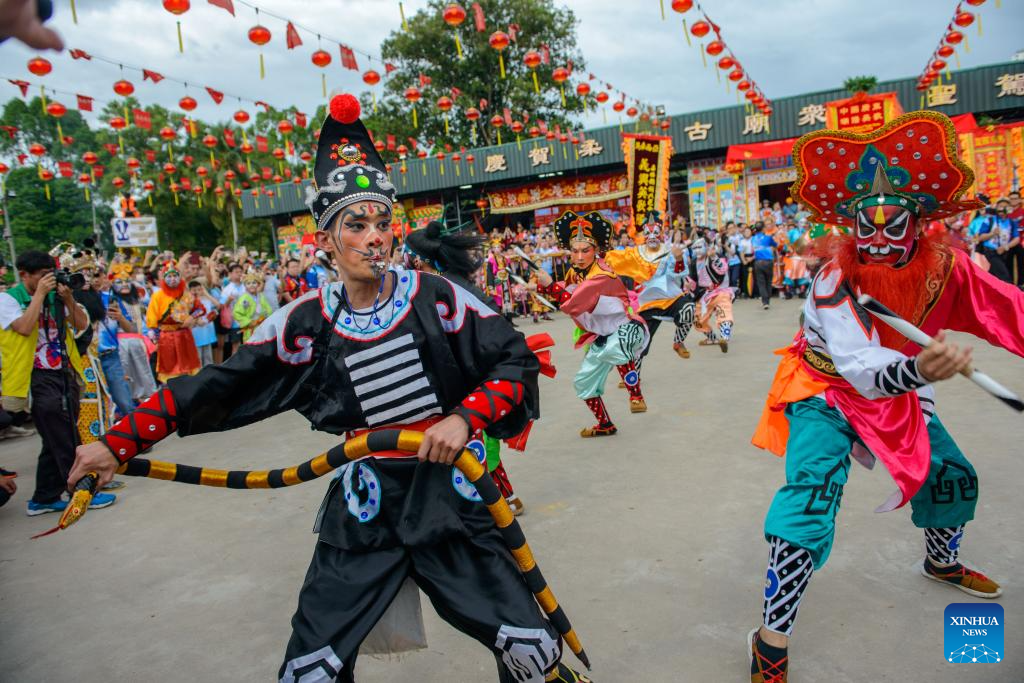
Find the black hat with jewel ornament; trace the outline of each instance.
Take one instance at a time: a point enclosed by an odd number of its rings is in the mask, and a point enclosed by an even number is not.
[[[390,212],[396,199],[396,189],[388,177],[385,164],[376,149],[367,130],[359,118],[361,110],[358,100],[350,94],[338,94],[331,97],[328,115],[320,130],[314,168],[314,184],[307,192],[307,203],[319,230],[326,230],[340,210],[357,202],[374,201],[384,204]]]

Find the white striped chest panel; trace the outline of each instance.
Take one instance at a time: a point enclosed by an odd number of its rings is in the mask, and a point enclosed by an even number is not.
[[[344,361],[352,383],[352,387],[367,424],[370,428],[386,424],[409,424],[443,412],[441,403],[425,371],[416,339],[412,333],[398,331],[398,335],[386,337],[375,343],[359,345],[360,350],[346,355]]]

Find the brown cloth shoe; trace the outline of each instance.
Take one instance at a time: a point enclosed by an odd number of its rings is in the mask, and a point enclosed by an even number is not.
[[[750,632],[747,639],[748,653],[751,663],[751,683],[788,683],[788,656],[785,649],[771,647],[761,641],[759,634],[760,626]]]
[[[926,558],[922,563],[920,569],[922,575],[931,580],[953,586],[972,596],[988,599],[998,598],[1002,593],[1002,589],[998,584],[980,572],[966,567],[959,563],[949,567],[942,567],[934,565]]]
[[[581,437],[586,438],[600,437],[614,435],[617,433],[617,428],[613,425],[605,427],[599,426],[589,427],[582,429],[580,433]]]
[[[643,413],[647,411],[647,406],[643,398],[637,399],[630,399],[630,409],[631,413]]]
[[[673,349],[680,358],[686,359],[690,358],[691,355],[688,349],[682,344],[673,344]]]

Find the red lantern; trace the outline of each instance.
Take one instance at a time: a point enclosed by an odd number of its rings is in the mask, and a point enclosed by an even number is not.
[[[90,174],[86,173],[80,173],[77,179],[81,184],[87,184],[91,182],[91,178]]]
[[[404,92],[404,98],[409,102],[414,105],[421,99],[421,91],[417,87],[413,86],[409,86]]]
[[[98,162],[98,155],[92,151],[88,151],[82,154],[82,161],[88,165],[92,165]]]
[[[257,24],[248,31],[248,39],[253,43],[259,46],[262,46],[268,43],[271,39],[272,35],[269,29],[261,25]]]
[[[944,38],[947,43],[954,45],[961,43],[963,40],[964,36],[962,32],[955,30],[951,30],[946,33]]]
[[[722,53],[725,49],[725,45],[722,41],[718,40],[713,40],[707,44],[705,49],[708,55],[712,56],[716,56]]]
[[[146,191],[151,191],[155,189],[155,184],[152,180],[148,180],[144,182],[143,187]]]
[[[513,121],[510,127],[512,132],[518,135],[524,130],[524,126],[521,122],[517,121]]]
[[[641,121],[645,121],[645,122],[650,120],[651,116],[648,112],[644,111],[640,116]]]
[[[611,106],[615,112],[622,112],[625,108],[625,104],[621,101],[617,101]]]
[[[564,83],[570,76],[570,72],[566,68],[562,67],[558,67],[553,70],[552,75],[552,80],[560,84]]]
[[[241,196],[243,192],[241,188],[235,188],[233,192],[233,193],[236,197],[240,197]]]
[[[930,80],[934,80],[938,77],[939,73],[934,69],[930,68],[925,71],[925,75],[926,79]]]
[[[255,198],[259,196],[260,192],[258,188],[253,188],[250,192],[251,196]]]
[[[743,77],[744,75],[742,70],[737,68],[730,72],[728,75],[729,80],[735,82],[739,82],[737,85],[744,82]],[[747,83],[747,87],[749,87],[750,83]],[[743,90],[747,88],[739,88]]]
[[[955,51],[951,46],[947,45],[943,45],[937,49],[937,53],[940,57],[947,58],[953,55]]]
[[[167,175],[174,175],[177,171],[175,164],[168,162],[163,165],[163,172]]]
[[[378,140],[374,141],[374,146],[377,152],[381,153],[385,151],[386,146],[383,140]]]
[[[599,103],[604,103],[608,101],[609,95],[604,91],[599,91],[595,96],[596,101]]]
[[[929,88],[929,84],[923,81],[919,81],[915,86],[916,90],[921,91],[921,92],[925,91]]]
[[[420,159],[424,159],[427,157],[427,153],[424,149],[419,149],[417,152],[417,157]]]
[[[770,116],[773,112],[773,108],[770,106],[765,106],[762,110],[765,115]]]
[[[626,112],[627,116],[631,117],[635,117],[638,113],[638,109],[635,107],[629,107]]]
[[[39,173],[40,179],[47,182],[53,180],[54,176],[53,172],[47,169],[42,169]]]
[[[10,169],[7,165],[1,162],[0,163],[0,175],[3,175],[7,173]]]
[[[936,58],[931,64],[931,68],[936,71],[940,71],[947,67],[947,62],[941,59]]]
[[[731,56],[725,56],[719,59],[717,64],[720,69],[725,70],[735,67],[736,62]]]
[[[501,115],[495,114],[490,120],[490,125],[496,129],[501,128],[504,124],[504,120]]]
[[[125,129],[128,125],[126,120],[119,116],[115,116],[109,121],[109,125],[115,130],[119,131]]]
[[[166,126],[161,128],[159,132],[159,136],[163,139],[169,141],[174,139],[178,136],[176,132],[172,127]]]
[[[381,78],[379,73],[376,71],[371,69],[363,73],[362,79],[366,84],[371,86],[375,85],[380,82]]]
[[[556,136],[554,132],[553,131],[549,129],[549,131],[545,134],[545,138],[548,140],[554,140]]]
[[[698,38],[702,38],[710,33],[711,28],[708,22],[701,20],[693,24],[690,29],[691,34]]]
[[[765,101],[763,96],[759,94],[755,94],[755,97],[751,99],[751,100],[754,105],[758,105],[764,102]]]
[[[437,108],[442,111],[446,113],[451,110],[454,104],[453,100],[447,96],[441,96],[436,103]]]
[[[691,9],[693,5],[692,0],[672,0],[671,5],[672,9],[678,13],[684,13]]]
[[[113,85],[113,89],[116,94],[123,97],[126,97],[130,95],[134,92],[134,87],[132,83],[124,79],[116,81]]]
[[[405,158],[408,154],[408,150],[407,145],[401,144],[397,147],[396,151],[401,158]]]
[[[29,146],[28,150],[31,155],[38,157],[40,157],[46,153],[46,149],[45,146],[39,143],[34,143]]]
[[[258,184],[262,177],[258,174],[254,173],[249,177],[250,181],[254,184]]]
[[[529,50],[524,54],[523,61],[525,66],[530,69],[535,69],[540,66],[542,59],[540,53],[535,50]]]
[[[217,144],[218,142],[217,138],[211,134],[206,134],[202,139],[202,143],[210,149],[212,150]]]
[[[67,108],[62,104],[56,101],[52,101],[47,105],[46,110],[47,114],[56,118],[59,118],[66,114]]]
[[[318,67],[323,68],[330,64],[332,60],[331,55],[327,52],[321,49],[319,49],[312,53],[311,58],[313,64]]]
[[[213,191],[218,197],[223,195],[224,194],[224,190],[222,187],[218,186],[216,187],[215,187]]]
[[[562,133],[558,135],[558,139],[560,143],[565,143],[569,141],[569,137],[567,133]]]
[[[590,93],[591,87],[586,82],[580,82],[576,87],[576,92],[579,97],[584,97]]]
[[[971,12],[963,11],[956,14],[953,21],[957,26],[964,27],[970,26],[974,21],[974,16]]]
[[[196,108],[198,104],[196,100],[190,96],[184,96],[179,101],[179,105],[183,110],[188,111],[192,111]]]
[[[968,5],[975,6],[979,6],[983,4],[984,4],[985,0],[965,0]]]
[[[276,174],[272,176],[271,181],[276,184],[283,182],[283,178],[280,174]]]
[[[204,166],[199,166],[196,170],[197,175],[204,178],[208,175],[208,169]]]
[[[538,138],[541,134],[539,127],[533,126],[529,129],[528,133],[531,138]]]
[[[459,162],[463,159],[459,153],[456,153],[452,154],[451,159],[454,162]]]
[[[466,12],[461,6],[456,3],[450,3],[444,8],[442,16],[444,21],[451,27],[455,28],[462,24],[466,17]]]
[[[141,164],[137,158],[131,157],[126,160],[126,165],[130,170],[134,171],[138,169]]]
[[[474,107],[469,107],[465,112],[466,119],[472,122],[478,120],[481,116],[481,112]]]
[[[439,161],[443,161],[446,157],[446,153],[442,151],[438,151],[435,156]]]
[[[52,66],[49,61],[41,57],[36,57],[28,61],[27,66],[28,70],[33,74],[40,77],[47,75],[52,71]]]
[[[510,43],[510,39],[507,33],[499,30],[492,33],[490,36],[488,41],[491,48],[500,52],[508,47]]]
[[[290,120],[286,119],[281,119],[277,124],[278,132],[282,135],[286,136],[292,133],[294,129],[294,126]]]
[[[488,205],[488,203],[486,199],[481,198],[477,200],[476,201],[476,206],[482,210],[485,209]]]
[[[240,124],[244,124],[250,120],[250,115],[244,110],[239,109],[234,113],[233,118],[236,122]]]
[[[660,121],[660,128],[663,130],[667,130],[669,129],[671,125],[671,121],[667,119]]]
[[[281,160],[285,157],[285,153],[283,149],[278,147],[272,150],[272,155],[276,160]]]
[[[746,91],[745,95],[746,99],[752,101],[759,96],[754,89],[751,89]]]
[[[163,6],[165,10],[177,16],[182,15],[190,9],[190,4],[189,0],[163,0]],[[177,22],[177,32],[179,47],[179,52],[183,52],[183,43],[181,31],[181,24],[179,19]]]
[[[304,151],[300,153],[299,158],[304,162],[309,162],[312,158],[312,154],[308,151]]]
[[[232,170],[228,169],[224,174],[224,178],[229,181],[233,181],[236,177],[236,173]]]
[[[118,189],[122,188],[125,184],[125,182],[122,178],[118,177],[114,177],[111,181],[112,186]]]

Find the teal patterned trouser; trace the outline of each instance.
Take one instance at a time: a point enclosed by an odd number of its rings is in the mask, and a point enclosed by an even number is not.
[[[612,334],[608,335],[600,346],[596,343],[589,344],[581,366],[574,379],[574,385],[577,395],[581,399],[595,398],[603,394],[607,376],[613,368],[631,361],[639,355],[645,341],[644,327],[635,321],[622,325]]]
[[[850,451],[858,437],[840,413],[820,398],[811,398],[788,405],[786,409],[790,430],[785,459],[786,483],[775,495],[765,521],[764,530],[766,538],[778,537],[811,553],[815,569],[820,569],[829,557],[835,535],[835,519],[850,469]],[[956,527],[973,519],[978,493],[978,483],[974,468],[957,446],[936,415],[931,418],[927,431],[931,444],[931,465],[928,478],[911,500],[913,524],[920,528]]]

